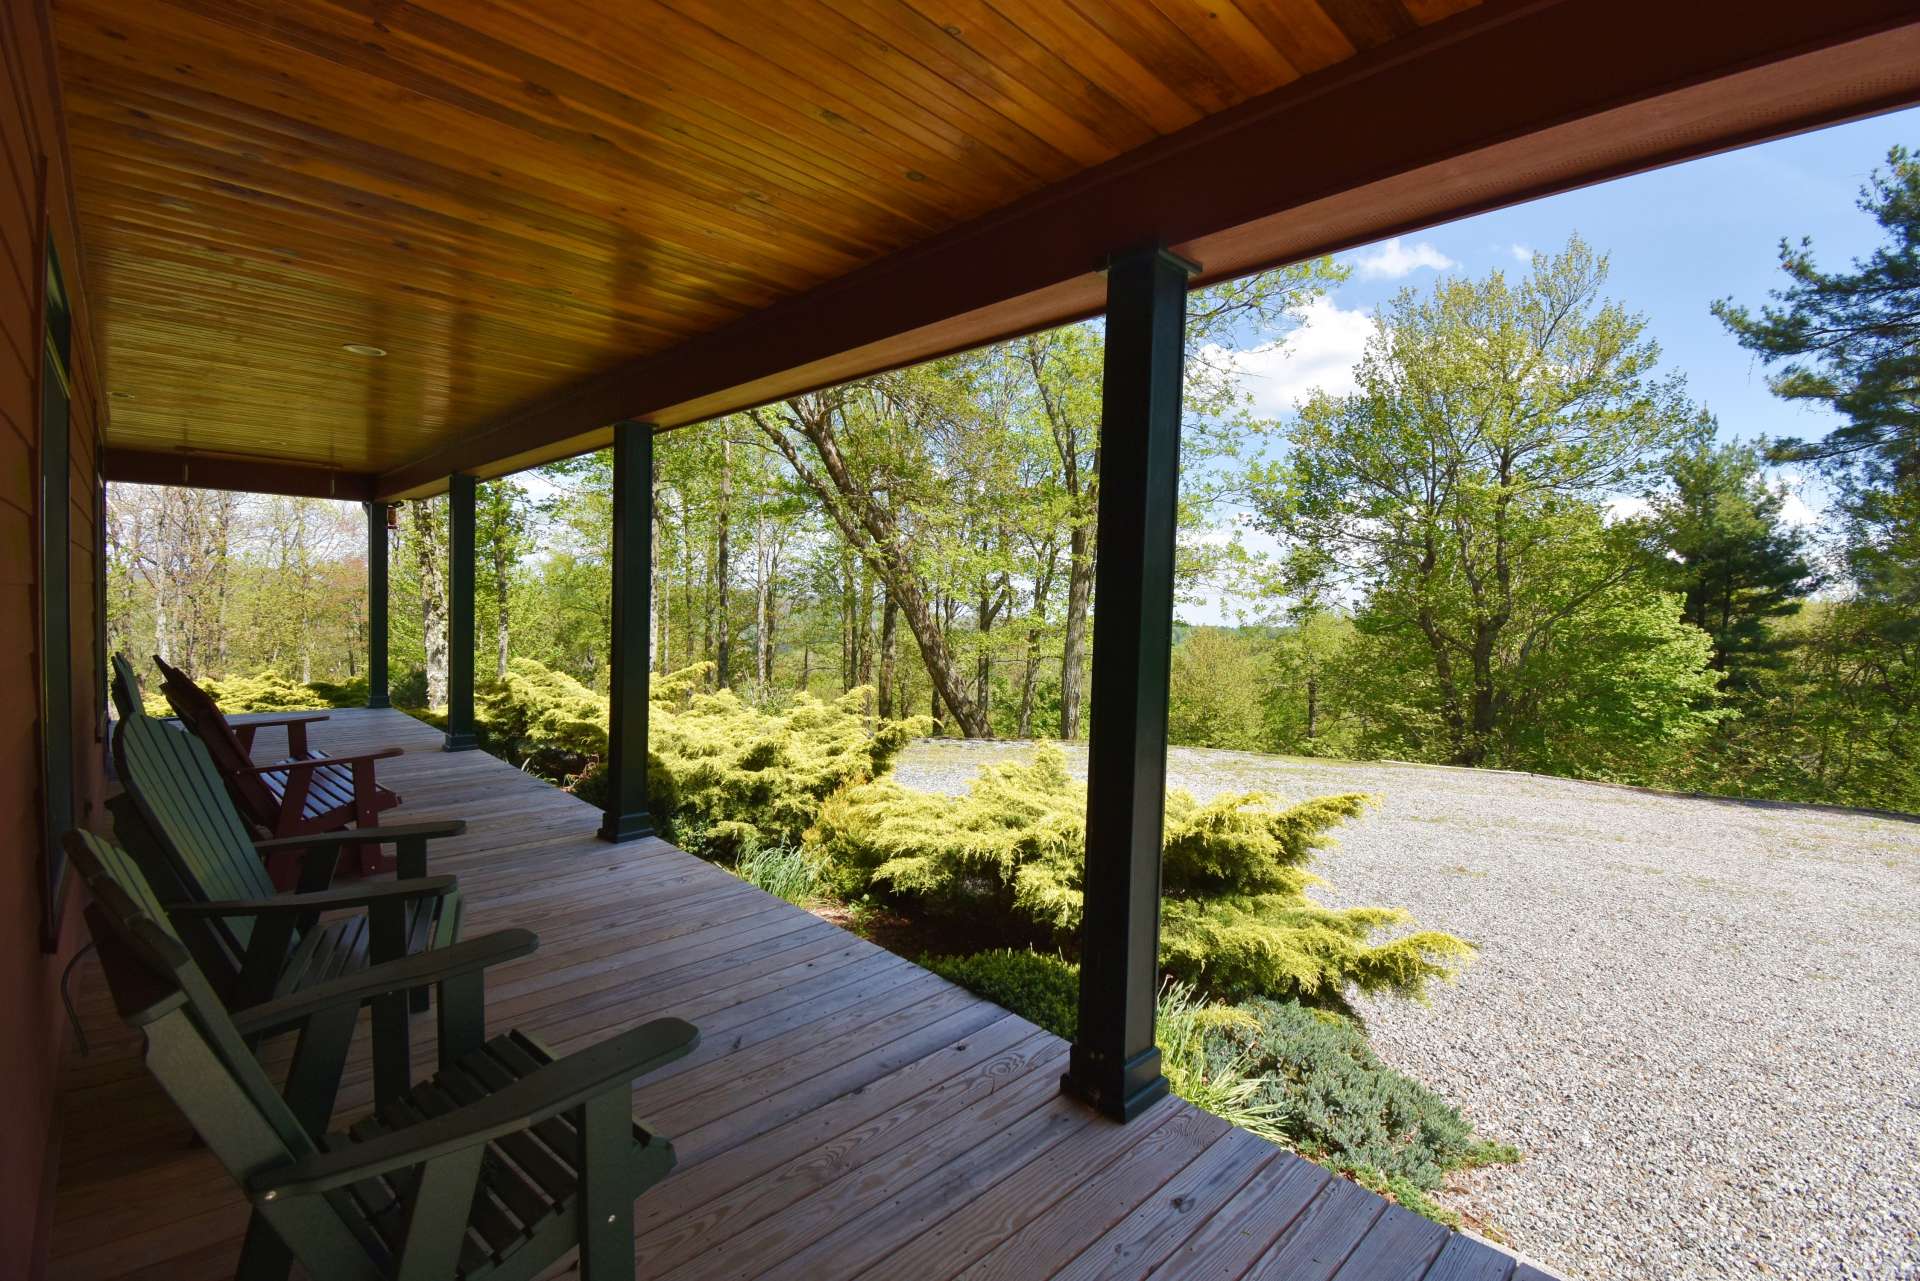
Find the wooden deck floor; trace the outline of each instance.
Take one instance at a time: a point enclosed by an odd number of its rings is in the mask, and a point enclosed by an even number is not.
[[[541,950],[490,979],[489,1027],[521,1026],[563,1053],[658,1015],[677,1014],[701,1027],[702,1048],[636,1088],[635,1110],[674,1140],[681,1166],[636,1206],[638,1275],[647,1278],[970,1278],[1288,1277],[1292,1281],[1505,1281],[1546,1275],[1411,1214],[1176,1099],[1123,1128],[1060,1095],[1067,1045],[1026,1022],[656,839],[614,847],[596,840],[597,810],[482,753],[442,754],[437,733],[396,711],[350,711],[314,728],[315,745],[336,752],[399,744],[408,754],[382,763],[380,778],[406,798],[395,818],[466,817],[469,835],[436,850],[433,870],[458,874],[468,901],[467,933],[516,924],[538,932]],[[247,1215],[243,1201],[141,1068],[138,1041],[114,1020],[97,971],[87,962],[76,979],[93,1054],[69,1057],[60,1103],[64,1128],[51,1269],[56,1278],[229,1277]],[[361,1052],[341,1106],[362,1109],[371,1097]],[[423,1069],[430,1058],[430,1018],[416,1032]]]

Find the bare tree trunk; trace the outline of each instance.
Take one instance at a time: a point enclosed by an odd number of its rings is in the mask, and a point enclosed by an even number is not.
[[[768,537],[767,521],[764,516],[757,516],[755,523],[755,672],[756,698],[764,703],[768,696],[771,679],[772,635],[771,587],[773,576],[773,559]]]
[[[511,628],[509,599],[511,560],[506,528],[496,530],[491,556],[497,607],[496,638],[497,642],[496,679],[504,682],[508,669]]]
[[[891,719],[895,716],[896,644],[899,606],[891,591],[886,593],[882,613],[877,700],[877,714],[882,719]]]
[[[820,498],[845,538],[893,594],[916,641],[936,694],[950,707],[968,736],[989,737],[990,729],[971,699],[912,567],[907,542],[889,510],[848,470],[830,421],[832,401],[823,397],[804,397],[788,402],[788,420],[813,447],[822,469],[809,465],[785,430],[760,411],[752,417],[804,483]]]
[[[1079,737],[1082,701],[1082,674],[1085,637],[1093,580],[1092,526],[1081,520],[1071,529],[1068,602],[1065,622],[1061,677],[1061,713],[1060,738],[1071,741]]]
[[[662,673],[668,670],[669,657],[670,621],[664,616],[668,604],[663,587],[661,558],[663,522],[659,463],[656,455],[653,461],[650,479],[650,530],[651,546],[649,595],[650,649],[649,662],[653,669]]]
[[[718,601],[716,664],[716,683],[718,688],[731,688],[730,565],[730,524],[732,441],[722,438],[722,461],[717,518],[717,560],[715,577]]]
[[[439,708],[447,705],[449,644],[446,587],[446,548],[441,529],[428,500],[415,500],[409,505],[414,525],[416,556],[420,584],[423,636],[426,664],[428,707]]]

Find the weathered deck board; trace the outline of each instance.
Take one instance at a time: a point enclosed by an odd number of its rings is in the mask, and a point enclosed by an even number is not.
[[[438,733],[396,712],[350,711],[313,728],[316,744],[336,753],[399,744],[407,754],[381,764],[381,780],[404,795],[406,818],[467,817],[470,833],[435,850],[432,869],[461,877],[471,933],[515,924],[538,932],[541,950],[491,976],[489,1026],[522,1026],[562,1053],[662,1014],[682,1016],[702,1027],[702,1048],[637,1087],[635,1110],[674,1139],[681,1168],[636,1207],[638,1275],[647,1278],[991,1278],[1254,1277],[1423,1278],[1440,1273],[1508,1281],[1513,1261],[1408,1214],[1176,1099],[1128,1127],[1113,1126],[1058,1093],[1066,1045],[1032,1025],[656,839],[614,848],[595,839],[598,811],[481,753],[442,754]],[[63,1142],[52,1274],[72,1279],[229,1276],[247,1214],[231,1185],[143,1072],[138,1041],[114,1020],[96,969],[83,965],[80,1000],[94,1055],[68,1063],[62,1093]],[[364,1109],[372,1088],[362,1046],[341,1091],[343,1109]],[[418,1066],[431,1065],[431,1019],[415,1020]],[[277,1064],[290,1049],[283,1039],[265,1052]]]

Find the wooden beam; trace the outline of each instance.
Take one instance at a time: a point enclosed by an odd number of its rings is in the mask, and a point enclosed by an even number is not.
[[[495,474],[606,444],[611,421],[634,416],[672,427],[1098,313],[1103,297],[1097,269],[1113,244],[1162,243],[1201,264],[1200,284],[1624,174],[1920,101],[1920,14],[1910,0],[1756,0],[1673,4],[1668,0],[1496,0],[1156,141],[952,231],[654,357],[631,361],[461,434],[459,441],[377,479],[383,498],[432,492],[455,470]]]
[[[368,594],[367,625],[367,667],[368,689],[366,705],[371,708],[390,707],[389,676],[389,543],[388,514],[392,509],[388,504],[370,503],[365,505],[367,524],[367,572]]]
[[[615,844],[653,835],[647,791],[649,714],[653,435],[652,424],[627,421],[614,427],[610,716],[604,818],[598,835]]]
[[[110,482],[200,487],[210,489],[338,499],[365,502],[373,497],[376,479],[370,475],[288,463],[271,459],[106,448],[104,455],[104,474]]]
[[[471,474],[456,474],[448,479],[448,641],[447,674],[448,703],[444,745],[447,752],[477,748],[474,714],[475,649],[475,600],[476,480]]]
[[[1078,1026],[1064,1087],[1111,1117],[1128,1121],[1169,1093],[1154,1035],[1162,851],[1186,291],[1193,264],[1153,248],[1117,257],[1109,270],[1102,423],[1088,769],[1088,797]]]

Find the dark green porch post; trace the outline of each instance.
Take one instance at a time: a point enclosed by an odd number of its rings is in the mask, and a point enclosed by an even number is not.
[[[648,716],[649,712],[653,425],[625,420],[615,425],[612,527],[612,600],[610,713],[605,812],[599,835],[607,841],[622,842],[653,834],[647,795]]]
[[[372,708],[390,707],[388,654],[389,630],[389,555],[388,504],[375,502],[366,505],[367,521],[367,570],[368,592],[367,625],[367,707]]]
[[[474,730],[476,481],[473,476],[457,474],[449,477],[448,652],[448,700],[445,751],[472,750],[477,744]]]
[[[1185,301],[1191,265],[1162,249],[1117,255],[1109,264],[1091,681],[1088,796],[1078,1031],[1064,1088],[1118,1120],[1136,1117],[1169,1092],[1155,1041],[1158,939]]]

